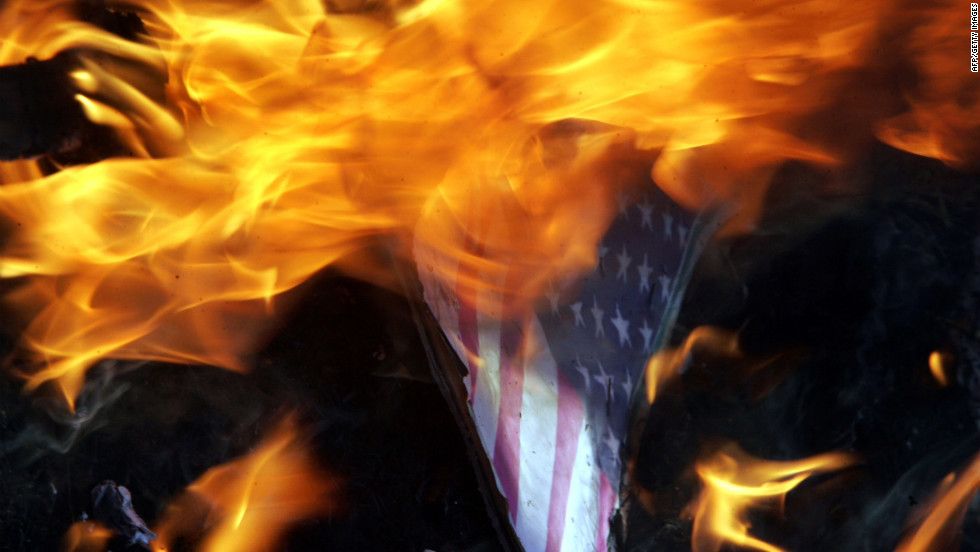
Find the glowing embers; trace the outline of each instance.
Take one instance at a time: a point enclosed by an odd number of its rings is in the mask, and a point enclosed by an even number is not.
[[[700,496],[690,508],[694,514],[692,545],[694,552],[716,552],[726,544],[768,552],[782,552],[782,549],[750,535],[749,510],[781,505],[787,493],[796,487],[811,475],[839,470],[854,463],[854,457],[843,453],[828,453],[802,460],[783,462],[769,461],[753,458],[734,445],[730,445],[709,458],[697,463],[696,470],[702,481],[703,486]]]

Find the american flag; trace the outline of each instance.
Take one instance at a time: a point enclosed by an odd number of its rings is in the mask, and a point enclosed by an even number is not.
[[[692,223],[692,216],[655,189],[637,197],[620,197],[618,214],[599,246],[597,267],[576,287],[577,296],[566,298],[553,289],[547,295],[547,304],[525,323],[500,322],[501,295],[490,287],[479,292],[475,306],[459,302],[455,289],[436,278],[430,252],[416,247],[416,259],[425,300],[468,372],[465,381],[469,409],[499,489],[507,501],[508,517],[525,552],[605,552],[608,548],[611,515],[619,506],[622,469],[621,448],[627,433],[632,395],[642,379],[645,362],[654,351],[656,336],[673,290]]]

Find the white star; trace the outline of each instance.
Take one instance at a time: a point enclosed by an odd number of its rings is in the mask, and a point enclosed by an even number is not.
[[[631,339],[628,333],[628,329],[630,324],[629,320],[625,319],[621,316],[619,305],[617,303],[616,308],[616,317],[611,320],[618,333],[619,341],[621,348],[626,342],[631,349],[632,347]]]
[[[679,241],[682,246],[685,242],[688,229],[682,225],[678,224],[678,229]]]
[[[630,370],[626,370],[626,379],[621,385],[625,393],[627,399],[629,399],[632,394],[633,389],[632,388],[632,380]]]
[[[619,207],[619,211],[624,220],[629,220],[628,213],[629,199],[625,194],[621,193],[617,195],[617,199]]]
[[[585,327],[585,322],[582,313],[582,309],[583,305],[581,301],[569,305],[574,315],[574,320],[575,326],[580,326]]]
[[[594,296],[593,302],[593,306],[590,311],[594,319],[596,326],[595,336],[597,339],[600,335],[605,337],[604,330],[602,323],[604,312],[603,310],[599,308],[596,298]]]
[[[552,314],[556,317],[560,317],[558,305],[560,294],[551,287],[549,287],[549,291],[545,293],[546,296],[550,304]]]
[[[648,323],[646,319],[644,319],[643,326],[639,330],[643,338],[644,343],[643,350],[644,353],[650,353],[652,345],[653,329],[649,327]]]
[[[641,211],[641,228],[648,228],[653,231],[652,215],[653,211],[653,205],[649,203],[648,199],[644,197],[644,202],[636,206]]]
[[[662,213],[662,217],[664,222],[664,240],[672,238],[672,227],[673,217],[666,211]]]
[[[637,267],[640,278],[640,291],[641,293],[645,291],[649,292],[651,288],[650,283],[650,276],[654,269],[648,265],[647,253],[644,256],[643,264]]]
[[[591,381],[589,371],[586,367],[582,364],[578,355],[576,355],[575,364],[575,368],[582,376],[585,387],[585,393],[588,397],[591,393]]]
[[[620,451],[620,440],[613,434],[611,430],[607,430],[607,435],[604,441],[607,447],[611,450],[614,455],[619,455]]]
[[[659,282],[661,287],[661,297],[662,301],[666,301],[670,291],[671,282],[671,278],[665,274],[658,277]]]
[[[593,373],[592,378],[600,384],[601,389],[606,389],[609,383],[609,375],[605,372],[601,362],[597,361],[597,365],[599,372],[598,374]]]
[[[627,270],[633,259],[628,255],[624,244],[622,249],[622,253],[616,255],[617,260],[619,264],[619,268],[617,274],[617,280],[621,278],[625,283],[627,279]]]

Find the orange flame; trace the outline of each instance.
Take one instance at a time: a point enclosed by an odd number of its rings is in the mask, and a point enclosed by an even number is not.
[[[921,511],[927,514],[921,521],[915,531],[903,540],[897,548],[895,552],[925,552],[931,550],[947,549],[951,544],[952,537],[959,531],[970,502],[980,488],[980,455],[977,455],[963,471],[956,475],[951,473],[943,480],[929,500],[923,503]]]
[[[204,552],[231,552],[272,550],[280,536],[292,525],[298,521],[331,513],[338,507],[338,486],[333,480],[322,475],[314,464],[291,421],[283,424],[252,453],[241,459],[210,469],[188,488],[186,492],[168,507],[163,520],[155,530],[160,537],[151,543],[155,551],[162,552],[172,549],[172,544],[178,536],[193,537],[207,533],[198,549]]]
[[[650,1],[646,0],[428,0],[420,2],[348,3],[345,13],[318,0],[238,1],[135,0],[149,34],[136,44],[76,20],[69,0],[13,0],[0,7],[0,63],[70,52],[75,99],[92,122],[112,128],[133,157],[68,168],[44,177],[33,162],[15,162],[1,171],[0,210],[13,229],[0,250],[0,276],[24,282],[7,300],[25,319],[24,342],[33,355],[29,389],[54,379],[70,402],[79,391],[87,367],[103,357],[145,358],[243,369],[269,326],[275,298],[380,233],[400,235],[406,256],[414,243],[447,261],[433,271],[453,279],[463,301],[473,302],[478,289],[495,288],[506,298],[504,316],[531,305],[552,282],[563,281],[595,264],[597,243],[613,215],[616,198],[643,182],[621,166],[640,167],[679,202],[691,209],[726,201],[739,204],[730,229],[747,228],[759,211],[766,185],[780,164],[793,159],[829,168],[846,166],[872,138],[873,128],[887,142],[959,165],[969,148],[955,141],[958,115],[975,122],[977,97],[961,94],[952,108],[947,95],[962,89],[959,65],[932,65],[950,44],[928,41],[961,8],[943,4],[924,18],[897,0],[854,2],[823,0]],[[902,120],[905,100],[893,93],[894,75],[878,60],[888,25],[906,26],[924,20],[914,42],[924,49],[906,55],[930,68],[908,100],[914,108]],[[455,246],[449,234],[464,235],[466,247]]]
[[[65,550],[68,552],[102,552],[106,547],[113,534],[112,531],[99,523],[90,521],[80,521],[73,524],[65,536]]]
[[[698,462],[696,469],[703,482],[702,492],[692,507],[695,515],[692,542],[694,552],[717,552],[726,543],[765,552],[784,552],[783,549],[747,534],[750,526],[746,518],[746,510],[768,502],[784,499],[786,494],[811,475],[841,469],[853,463],[855,458],[843,453],[827,453],[802,460],[783,462],[759,460],[748,455],[735,446],[729,446],[707,461]]]
[[[648,401],[652,403],[656,398],[658,389],[668,380],[679,374],[692,351],[702,347],[709,348],[719,353],[731,355],[736,355],[740,353],[737,333],[728,330],[706,326],[701,326],[692,331],[681,346],[674,348],[663,349],[649,359],[646,369],[647,393]]]
[[[907,15],[919,18],[919,23],[901,45],[919,77],[914,86],[906,92],[911,108],[906,112],[881,122],[876,129],[877,135],[883,142],[912,153],[942,160],[953,167],[975,170],[980,166],[980,90],[977,74],[969,71],[961,53],[970,42],[968,25],[961,14],[965,7],[952,2],[936,2],[925,4]]]
[[[928,362],[931,373],[941,387],[946,387],[949,383],[949,379],[946,373],[946,359],[944,354],[938,351],[933,351],[930,355]]]

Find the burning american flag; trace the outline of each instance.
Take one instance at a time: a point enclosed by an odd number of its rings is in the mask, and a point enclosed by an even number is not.
[[[610,541],[610,521],[625,491],[623,452],[634,416],[664,373],[654,373],[680,300],[703,236],[714,231],[692,214],[725,210],[727,234],[751,231],[763,209],[772,180],[786,165],[805,166],[813,178],[799,180],[807,194],[829,196],[863,188],[861,160],[882,144],[965,171],[977,169],[980,138],[980,87],[967,65],[967,5],[947,0],[691,0],[329,0],[9,0],[0,2],[0,153],[6,160],[0,168],[0,278],[10,284],[2,300],[18,344],[10,364],[26,392],[53,395],[71,424],[85,419],[76,402],[104,360],[216,366],[246,374],[287,313],[288,296],[332,264],[383,287],[393,282],[387,267],[349,260],[383,240],[400,261],[417,266],[426,302],[464,369],[452,396],[463,404],[456,417],[472,430],[505,521],[527,552],[604,551]],[[834,455],[787,468],[725,452],[692,468],[704,478],[702,509],[721,521],[708,540],[696,521],[694,544],[713,551],[748,531],[739,508],[775,485],[782,495],[813,472],[850,463]],[[298,436],[288,425],[251,456],[211,473],[191,492],[229,490],[233,547],[256,545],[242,528],[254,481],[264,481],[260,495],[278,500],[281,455],[294,458],[308,491],[284,525],[319,512],[334,483],[319,484]],[[974,477],[953,488],[960,507],[972,494]],[[52,84],[53,98],[35,93],[37,81]],[[757,539],[750,542],[762,551],[776,548]]]
[[[464,378],[469,410],[507,506],[507,515],[526,551],[606,551],[612,514],[618,506],[623,473],[623,453],[631,408],[644,380],[645,361],[656,351],[658,333],[671,323],[665,319],[670,300],[678,301],[684,290],[682,254],[691,239],[692,217],[658,190],[648,190],[638,201],[621,195],[617,216],[598,248],[596,268],[577,281],[551,282],[545,306],[522,321],[501,321],[501,294],[488,290],[478,295],[475,306],[460,301],[454,289],[435,279],[432,267],[437,260],[422,246],[415,251],[427,301],[468,372]]]

